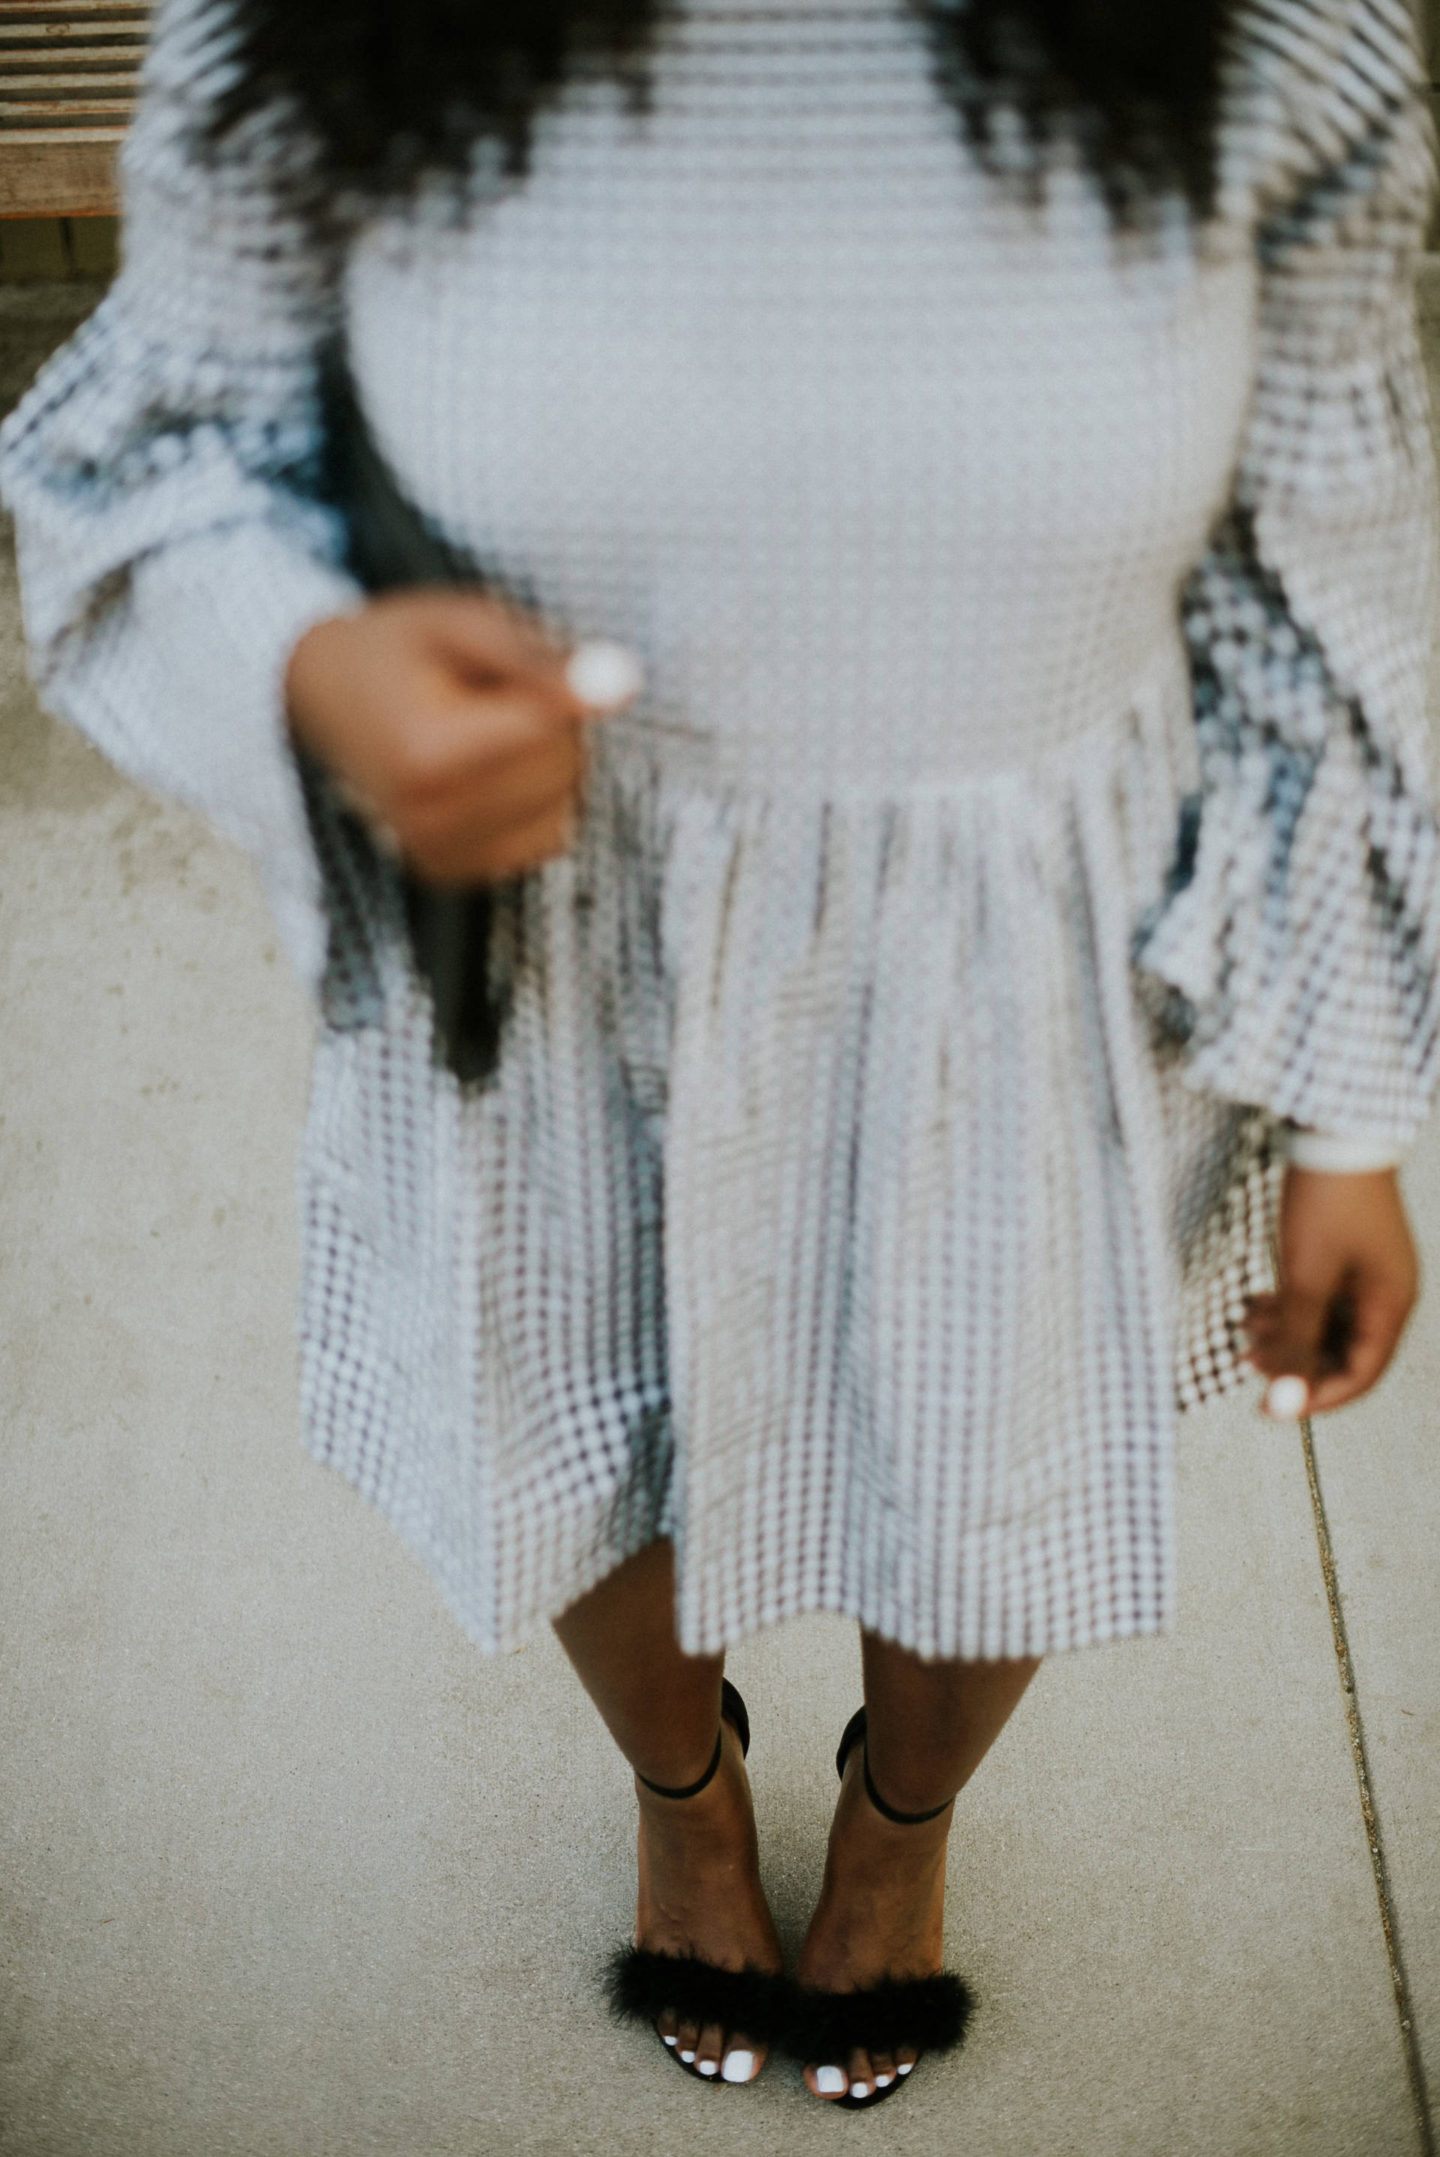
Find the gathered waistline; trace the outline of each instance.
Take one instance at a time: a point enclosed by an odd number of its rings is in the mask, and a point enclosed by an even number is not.
[[[776,758],[774,741],[705,731],[639,711],[601,721],[592,750],[597,768],[635,776],[665,788],[680,786],[718,795],[858,808],[960,802],[978,795],[1067,780],[1092,769],[1097,760],[1140,735],[1172,760],[1191,751],[1188,664],[1177,626],[1175,640],[1159,651],[1104,714],[1089,719],[1060,738],[1007,761],[987,761],[949,775],[890,780],[823,770],[797,775]]]

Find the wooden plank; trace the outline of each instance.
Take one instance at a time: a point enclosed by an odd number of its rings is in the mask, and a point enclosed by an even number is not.
[[[25,74],[13,73],[0,64],[0,94],[13,97],[32,93],[79,90],[118,91],[127,92],[133,97],[136,87],[135,71],[115,72],[68,71]]]
[[[90,112],[113,113],[117,120],[134,111],[135,97],[113,97],[108,92],[92,97],[3,97],[4,90],[10,84],[0,84],[0,121],[33,121],[39,125],[63,119],[69,114],[78,120]]]
[[[32,19],[121,17],[144,22],[148,17],[151,9],[135,0],[0,0],[0,22],[11,16]]]
[[[109,38],[103,30],[72,24],[54,24],[54,29],[28,22],[0,32],[0,58],[6,67],[36,67],[59,56],[67,60],[95,54],[102,60],[133,57],[137,68],[144,55],[144,40],[129,30],[113,30]]]
[[[38,69],[102,67],[125,70],[132,79],[137,75],[142,54],[122,45],[55,45],[9,50],[0,40],[0,79],[30,79],[30,71]]]
[[[73,143],[99,142],[118,143],[123,140],[127,130],[126,125],[112,121],[98,124],[78,124],[60,127],[12,125],[0,126],[0,143],[18,147]]]
[[[89,139],[73,134],[47,142],[27,142],[0,135],[0,217],[114,215],[119,207],[116,168],[119,139]]]
[[[82,106],[12,106],[0,97],[0,139],[7,143],[14,136],[25,136],[32,142],[66,141],[73,136],[113,136],[119,141],[134,113],[134,106],[112,99]]]
[[[0,24],[0,52],[28,53],[38,48],[42,51],[58,44],[71,46],[81,41],[103,41],[100,50],[132,50],[143,54],[146,42],[146,31],[143,27],[67,22],[52,23]]]

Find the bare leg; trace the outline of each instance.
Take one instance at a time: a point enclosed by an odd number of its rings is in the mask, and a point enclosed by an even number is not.
[[[714,1753],[723,1659],[686,1657],[675,1640],[673,1550],[659,1541],[633,1557],[561,1616],[554,1630],[620,1749],[636,1773],[639,1814],[637,1945],[664,1954],[693,1954],[726,1968],[781,1969],[780,1946],[759,1879],[756,1835],[749,1788],[738,1737],[724,1725],[722,1766],[705,1790],[688,1800],[668,1800],[646,1789],[637,1777],[682,1789],[703,1775]],[[697,2067],[739,2080],[758,2074],[765,2053],[742,2032],[683,2024],[669,2013],[657,2025]]]
[[[897,1826],[874,1809],[865,1793],[862,1746],[851,1751],[832,1827],[821,1896],[800,1955],[799,1978],[804,1985],[835,1991],[861,1989],[883,1978],[931,1975],[941,1969],[946,1847],[954,1806],[922,1826]],[[970,1778],[1011,1714],[1038,1666],[1038,1660],[980,1663],[928,1663],[873,1635],[861,1634],[870,1770],[876,1789],[889,1805],[904,1812],[923,1812],[955,1796]],[[847,2062],[818,2063],[805,2069],[808,2086],[819,2096],[863,2095],[914,2065],[915,2053],[902,2049],[893,2056],[854,2052]]]

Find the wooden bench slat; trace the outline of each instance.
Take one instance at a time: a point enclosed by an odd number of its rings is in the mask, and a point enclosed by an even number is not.
[[[0,144],[11,150],[47,145],[83,143],[101,143],[117,145],[123,141],[126,133],[125,124],[79,124],[69,127],[45,127],[0,126]]]
[[[133,74],[138,72],[142,51],[122,45],[51,43],[33,47],[9,47],[0,36],[0,75],[7,75],[14,71],[42,68],[92,66],[123,67]]]
[[[133,94],[136,88],[136,78],[133,71],[115,72],[100,72],[76,71],[21,74],[10,73],[0,60],[0,96],[71,90],[124,90]]]
[[[38,141],[0,133],[0,217],[115,215],[118,205],[116,162],[120,138],[97,131],[88,136],[74,132]]]
[[[102,24],[57,24],[52,31],[32,21],[0,25],[0,50],[18,59],[39,58],[48,52],[133,52],[138,61],[144,53],[144,38],[134,36],[134,30],[106,30]]]
[[[117,123],[123,123],[134,111],[134,98],[99,96],[93,98],[23,101],[0,97],[0,121],[14,120],[45,127],[64,117],[87,118],[112,118]]]
[[[104,18],[122,18],[140,25],[148,22],[150,9],[136,0],[0,0],[0,20],[12,17],[44,22],[62,21],[75,17]]]

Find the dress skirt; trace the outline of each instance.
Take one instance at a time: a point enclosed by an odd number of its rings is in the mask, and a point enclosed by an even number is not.
[[[292,122],[276,110],[207,159],[196,130],[235,65],[229,0],[164,0],[125,162],[125,268],[92,320],[46,370],[0,436],[0,482],[17,521],[28,632],[46,697],[138,779],[195,804],[255,855],[322,1024],[301,1164],[305,1442],[386,1511],[482,1647],[518,1644],[657,1534],[675,1539],[682,1645],[711,1652],[800,1610],[835,1609],[926,1656],[1015,1657],[1160,1628],[1173,1606],[1172,1441],[1176,1413],[1242,1382],[1244,1297],[1269,1284],[1282,1122],[1405,1146],[1427,1113],[1440,1067],[1440,853],[1425,734],[1437,565],[1434,471],[1412,289],[1434,179],[1430,125],[1409,0],[1250,0],[1235,13],[1209,217],[1163,190],[1122,227],[1063,127],[1009,175],[979,157],[938,74],[927,11],[902,0],[689,0],[663,13],[646,104],[588,63],[543,110],[523,176],[478,144],[472,171],[403,203],[297,210]],[[646,691],[623,718],[595,725],[578,843],[500,904],[494,948],[511,1006],[493,1082],[463,1087],[438,1060],[393,866],[289,743],[282,682],[298,637],[362,600],[324,470],[323,359],[338,333],[382,459],[430,529],[565,642],[618,637],[644,662]]]

